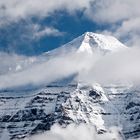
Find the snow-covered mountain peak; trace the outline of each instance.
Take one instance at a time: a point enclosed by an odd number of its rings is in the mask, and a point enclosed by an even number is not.
[[[114,37],[112,36],[99,34],[91,32],[87,32],[81,36],[83,39],[80,46],[78,50],[79,51],[81,52],[86,51],[91,54],[92,53],[95,51],[108,52],[112,51],[113,52],[123,49],[124,49],[127,47],[124,45]]]
[[[127,47],[114,37],[112,36],[106,35],[90,32],[85,32],[85,33],[69,42],[60,47],[57,48],[51,51],[44,53],[43,56],[45,55],[50,56],[64,54],[68,53],[72,51],[73,52],[78,52],[78,53],[82,52],[90,54],[94,54],[94,52],[100,52],[104,54],[108,52],[114,52],[122,50],[127,48],[129,47]]]

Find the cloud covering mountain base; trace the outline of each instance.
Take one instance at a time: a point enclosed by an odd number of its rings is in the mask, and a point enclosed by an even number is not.
[[[111,83],[121,81],[121,80],[135,82],[139,82],[140,80],[140,72],[139,74],[140,68],[140,49],[134,48],[133,48],[125,50],[103,56],[100,54],[95,52],[92,56],[90,53],[90,55],[86,52],[81,52],[79,53],[74,51],[63,54],[61,54],[54,56],[49,59],[46,59],[46,61],[41,61],[32,65],[31,66],[17,72],[1,75],[0,76],[0,87],[1,89],[8,88],[24,86],[29,85],[37,86],[38,85],[48,84],[55,81],[71,76],[73,74],[77,74],[77,76],[76,80],[79,81],[83,81],[89,83],[97,82],[101,84],[104,83]]]
[[[102,134],[97,134],[97,133],[94,127],[89,125],[82,124],[78,126],[72,124],[65,128],[60,127],[62,126],[54,125],[51,129],[51,131],[46,132],[42,134],[37,135],[30,138],[26,138],[25,140],[49,140],[47,139],[52,140],[73,140],[71,139],[76,140],[111,140],[115,139],[118,140],[122,140],[122,138],[121,138],[117,128],[111,128],[109,131],[109,132]]]

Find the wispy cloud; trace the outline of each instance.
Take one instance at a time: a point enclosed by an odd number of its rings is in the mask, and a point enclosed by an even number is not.
[[[57,1],[55,0],[29,0],[25,2],[24,0],[5,0],[1,0],[0,3],[0,20],[1,25],[5,24],[6,23],[12,22],[14,21],[15,22],[21,19],[24,19],[29,18],[33,16],[40,17],[38,18],[46,17],[52,13],[58,10],[65,10],[69,12],[69,13],[73,13],[77,10],[83,9],[84,8],[88,8],[91,0],[79,0],[71,2],[72,1],[62,0]]]
[[[38,29],[34,32],[33,37],[37,39],[47,36],[51,36],[55,37],[62,36],[66,33],[62,32],[58,31],[60,30],[53,28],[55,27],[44,27],[46,28],[39,30],[41,29]]]

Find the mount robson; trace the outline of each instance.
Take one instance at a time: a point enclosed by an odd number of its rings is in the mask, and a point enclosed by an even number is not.
[[[140,59],[140,49],[133,47],[128,47],[123,44],[114,37],[90,32],[87,32],[77,38],[66,44],[53,50],[43,53],[42,55],[29,57],[13,54],[0,53],[1,62],[0,69],[0,140],[72,140],[136,140],[140,139]]]

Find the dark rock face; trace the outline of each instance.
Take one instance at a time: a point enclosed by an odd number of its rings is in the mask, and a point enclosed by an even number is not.
[[[89,92],[89,96],[93,98],[94,99],[100,99],[101,98],[101,94],[94,90],[90,90]]]
[[[6,96],[0,95],[0,136],[2,136],[4,130],[7,129],[9,137],[14,140],[21,139],[30,135],[39,133],[41,132],[50,130],[51,126],[56,123],[60,124],[64,127],[71,123],[77,123],[75,124],[85,123],[89,123],[95,126],[98,133],[101,134],[107,131],[109,127],[114,126],[122,126],[122,134],[126,139],[131,138],[136,138],[140,137],[140,105],[139,101],[140,101],[139,91],[135,92],[130,90],[126,90],[126,87],[104,87],[104,91],[98,84],[92,87],[88,86],[78,88],[75,84],[75,86],[67,87],[51,86],[40,90],[42,91],[35,91],[31,94],[22,96]]]
[[[128,110],[128,109],[138,106],[136,107],[140,108],[140,103],[131,102],[126,106],[126,110]]]
[[[70,92],[66,91],[62,91],[62,89],[58,87],[57,86],[57,90],[53,91],[54,86],[43,90],[34,94],[17,97],[0,97],[0,104],[4,106],[1,111],[0,118],[0,137],[2,134],[3,130],[7,129],[11,139],[21,139],[32,134],[49,130],[52,125],[57,122],[58,123],[62,124],[65,119],[67,120],[69,118],[64,117],[62,111],[63,113],[62,103],[66,101],[66,100],[69,96]],[[48,92],[48,90],[52,90],[52,93]]]

